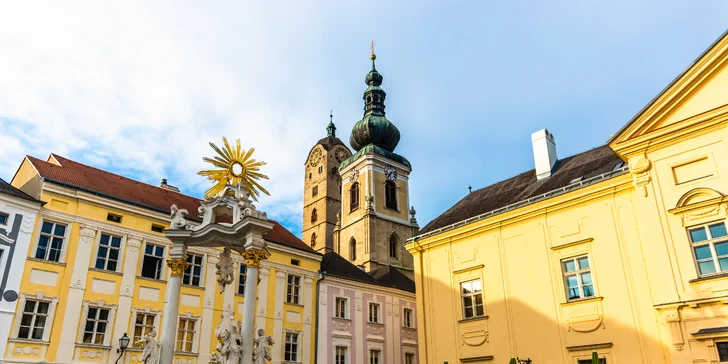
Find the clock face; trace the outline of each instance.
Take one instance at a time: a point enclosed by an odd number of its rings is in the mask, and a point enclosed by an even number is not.
[[[349,153],[344,149],[342,148],[338,148],[335,153],[335,157],[338,163],[340,163],[344,161],[345,159],[349,157]]]
[[[396,180],[397,176],[397,173],[395,169],[391,166],[386,166],[384,170],[385,175],[387,179],[388,180],[392,181]]]
[[[322,153],[320,149],[315,149],[312,153],[310,159],[310,164],[312,167],[316,167],[320,162],[322,157]]]

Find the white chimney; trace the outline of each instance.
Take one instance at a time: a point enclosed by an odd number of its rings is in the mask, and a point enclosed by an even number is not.
[[[547,129],[542,129],[532,134],[533,153],[534,155],[536,176],[538,180],[545,178],[550,177],[553,169],[557,161],[556,147],[554,137]]]

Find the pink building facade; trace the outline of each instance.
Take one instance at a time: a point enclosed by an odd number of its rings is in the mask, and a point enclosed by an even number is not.
[[[413,364],[418,363],[416,307],[414,283],[395,268],[387,267],[368,273],[363,271],[335,253],[326,253],[322,262],[321,274],[318,286],[317,364]]]

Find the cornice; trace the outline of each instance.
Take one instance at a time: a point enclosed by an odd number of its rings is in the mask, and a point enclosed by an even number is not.
[[[267,247],[270,250],[290,255],[297,257],[303,257],[319,262],[322,260],[323,256],[316,253],[311,253],[300,250],[299,249],[291,248],[280,243],[275,242],[266,240],[268,242]]]
[[[336,276],[326,275],[320,283],[337,284],[341,285],[347,288],[353,287],[361,289],[363,291],[369,291],[372,293],[383,293],[405,299],[410,300],[414,302],[416,299],[416,294],[395,288],[378,285],[372,283],[370,284],[354,280]]]
[[[103,232],[107,232],[128,237],[134,237],[143,239],[145,241],[156,243],[156,244],[167,245],[171,244],[171,241],[162,236],[158,236],[144,231],[137,230],[123,226],[104,222],[87,218],[80,216],[54,210],[43,208],[40,212],[40,216],[45,219],[47,218],[51,220],[67,223],[79,223]]]
[[[375,154],[365,154],[359,158],[356,162],[351,163],[342,169],[339,174],[343,176],[353,168],[357,166],[360,166],[363,161],[365,166],[376,166],[375,161],[384,165],[391,165],[405,171],[407,175],[411,173],[412,169],[403,164],[380,156]]]
[[[633,189],[630,175],[626,173],[579,189],[508,211],[480,220],[469,223],[464,220],[463,225],[422,239],[416,240],[417,244],[412,244],[415,238],[409,239],[405,247],[410,253],[425,250],[444,244],[460,240],[492,230],[519,223],[525,220],[570,208],[574,206],[617,194]]]

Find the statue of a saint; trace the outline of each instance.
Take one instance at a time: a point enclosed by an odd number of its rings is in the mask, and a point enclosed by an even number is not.
[[[189,229],[187,222],[184,215],[188,215],[188,211],[185,209],[179,209],[175,203],[170,207],[171,227],[172,230],[182,230]]]
[[[217,271],[217,282],[221,293],[224,292],[226,286],[233,283],[234,279],[235,270],[231,256],[231,249],[226,246],[220,256],[219,261],[216,265]]]
[[[156,340],[156,332],[152,329],[143,339],[134,344],[144,344],[144,348],[140,361],[145,364],[158,364],[159,360],[160,350],[160,342]]]
[[[220,351],[220,364],[238,364],[242,355],[242,344],[240,340],[240,335],[238,334],[237,325],[232,325],[222,334],[222,347]]]
[[[265,336],[265,332],[264,329],[258,329],[258,337],[254,340],[253,357],[253,364],[265,364],[266,362],[271,360],[271,354],[269,346],[274,344],[273,338],[269,336]]]

